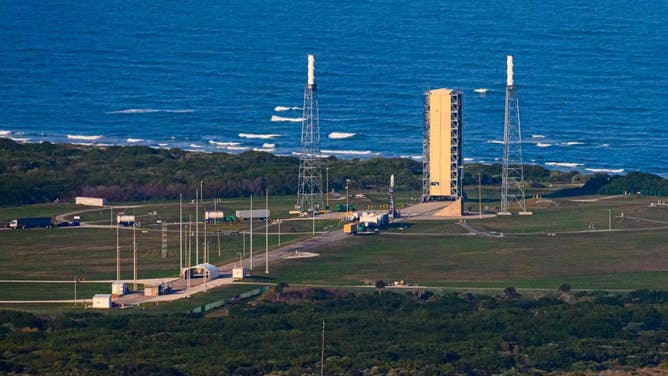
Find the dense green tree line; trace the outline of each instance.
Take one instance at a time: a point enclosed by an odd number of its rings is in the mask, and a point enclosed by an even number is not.
[[[326,320],[326,374],[400,374],[423,375],[454,374],[486,375],[491,374],[539,374],[558,371],[587,371],[666,366],[666,339],[668,332],[668,292],[640,291],[621,296],[601,293],[576,293],[561,289],[559,295],[531,299],[508,293],[498,297],[453,293],[440,296],[426,292],[400,294],[392,292],[356,295],[319,290],[282,289],[280,302],[267,298],[227,308],[226,313],[209,316],[139,312],[77,312],[59,316],[39,317],[24,312],[0,311],[0,372],[35,374],[172,374],[299,375],[319,373],[321,322]]]
[[[261,195],[267,187],[273,195],[295,194],[297,189],[298,158],[251,151],[240,154],[187,152],[179,149],[156,149],[139,146],[96,147],[49,143],[19,144],[11,140],[0,138],[0,205],[16,205],[70,199],[77,195],[96,196],[118,201],[132,201],[154,199],[176,199],[182,192],[186,197],[191,196],[200,181],[205,181],[205,197],[238,197],[252,193]],[[411,159],[391,158],[356,159],[344,160],[330,157],[323,160],[323,179],[328,172],[330,189],[344,190],[345,180],[350,178],[355,189],[386,191],[391,173],[395,175],[397,190],[419,192],[422,184],[422,164]],[[640,191],[646,194],[668,195],[668,180],[649,174],[631,173],[625,176],[581,175],[577,171],[566,172],[546,169],[540,166],[528,165],[524,168],[526,180],[536,188],[548,183],[573,182],[587,182],[583,188],[565,194],[588,193],[617,194]],[[468,164],[465,169],[464,185],[477,184],[479,174],[482,185],[501,184],[501,165]]]

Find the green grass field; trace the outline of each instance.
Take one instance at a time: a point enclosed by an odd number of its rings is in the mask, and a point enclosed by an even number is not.
[[[321,256],[310,259],[282,261],[272,266],[271,281],[285,280],[289,282],[340,285],[355,285],[379,279],[390,281],[400,280],[419,285],[494,288],[512,286],[523,288],[554,288],[562,283],[570,283],[574,288],[597,289],[614,289],[665,288],[668,284],[668,230],[616,232],[580,232],[590,228],[607,230],[609,209],[612,216],[612,229],[634,230],[668,226],[668,209],[647,207],[652,198],[629,196],[593,201],[586,197],[554,200],[528,200],[531,217],[516,216],[485,219],[469,218],[468,223],[479,231],[503,232],[503,238],[462,235],[468,231],[452,220],[398,222],[378,236],[350,238],[317,251]],[[70,280],[76,277],[86,280],[116,279],[116,229],[55,228],[0,232],[0,279]],[[161,257],[161,226],[154,220],[175,221],[178,217],[178,203],[157,203],[135,210],[146,218],[136,232],[140,278],[177,276],[179,261],[178,226],[168,225],[168,257]],[[220,264],[237,259],[244,248],[243,232],[248,230],[248,223],[228,223],[207,226],[210,262]],[[0,295],[0,300],[42,298],[71,299],[70,287],[60,286],[8,285]],[[54,214],[77,210],[71,204],[49,204],[0,209],[0,218],[18,216]],[[120,232],[121,278],[130,279],[132,275],[132,230],[123,227]],[[312,221],[283,221],[281,225],[281,244],[311,235]],[[275,199],[277,211],[285,218],[294,203],[293,196]],[[335,220],[317,220],[316,231],[339,231],[340,223]],[[253,249],[265,249],[263,224],[256,223]],[[93,220],[108,221],[109,210],[96,210],[82,214],[84,222],[89,215]],[[357,203],[381,206],[382,193],[372,193]],[[223,201],[225,211],[246,207],[247,199]],[[270,247],[278,246],[278,235],[269,236]],[[186,238],[185,244],[191,244],[195,260],[194,238]],[[271,224],[270,233],[278,233],[278,224]],[[569,232],[550,237],[547,233]],[[411,198],[406,194],[403,198],[407,203]],[[474,201],[466,204],[478,208]],[[246,252],[250,249],[246,235]]]

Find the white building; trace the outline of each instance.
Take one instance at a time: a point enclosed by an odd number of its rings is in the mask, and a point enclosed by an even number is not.
[[[109,309],[112,307],[112,295],[110,294],[96,294],[93,296],[92,303],[92,308]]]

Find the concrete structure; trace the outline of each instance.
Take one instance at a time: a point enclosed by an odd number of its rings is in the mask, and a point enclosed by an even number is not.
[[[112,307],[112,295],[110,294],[96,294],[93,296],[92,303],[92,308],[108,309]]]
[[[448,200],[461,203],[462,191],[463,169],[463,160],[462,147],[463,143],[462,100],[462,93],[451,89],[437,89],[426,92],[425,99],[423,157],[423,202],[435,200]]]
[[[104,198],[87,197],[81,196],[77,196],[79,197],[75,197],[75,204],[80,205],[95,206],[102,207],[106,205],[108,201]]]
[[[125,282],[121,281],[113,281],[111,287],[111,294],[115,297],[122,296],[128,293],[128,288]]]

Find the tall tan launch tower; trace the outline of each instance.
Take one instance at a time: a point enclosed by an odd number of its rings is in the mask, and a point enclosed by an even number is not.
[[[451,215],[462,215],[462,177],[463,173],[462,142],[462,92],[449,89],[437,89],[426,92],[425,99],[424,126],[423,157],[423,202],[437,200],[446,200],[455,201]]]

